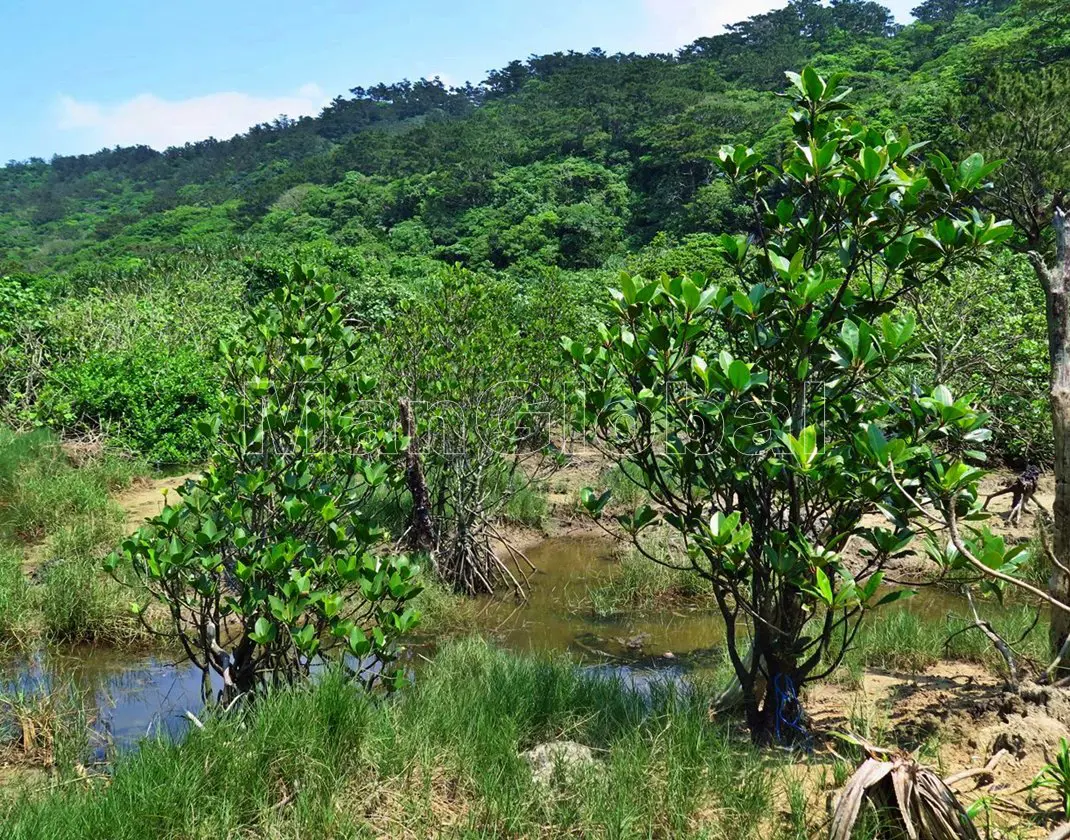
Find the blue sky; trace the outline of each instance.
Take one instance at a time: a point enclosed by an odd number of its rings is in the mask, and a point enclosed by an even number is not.
[[[531,54],[598,46],[609,51],[668,51],[748,16],[783,4],[783,0],[495,0],[393,0],[67,0],[2,0],[4,29],[9,35],[0,54],[0,160],[94,151],[105,146],[146,143],[157,148],[210,136],[225,137],[284,112],[292,116],[317,112],[328,100],[354,86],[438,74],[448,83],[483,80],[486,71]],[[903,22],[918,0],[892,0],[886,3]]]

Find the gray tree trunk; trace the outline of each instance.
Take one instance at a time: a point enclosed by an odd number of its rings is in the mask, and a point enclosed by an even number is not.
[[[416,435],[416,424],[408,399],[401,399],[398,403],[403,434],[409,438],[409,443],[406,453],[406,481],[412,500],[413,507],[409,526],[408,543],[415,550],[432,554],[435,547],[434,529],[431,514],[430,496],[423,470]]]
[[[1049,266],[1037,252],[1030,252],[1030,260],[1045,289],[1051,375],[1050,404],[1054,436],[1055,460],[1055,484],[1053,553],[1059,564],[1070,568],[1070,212],[1056,207],[1054,218],[1056,237],[1056,257],[1054,265]],[[1070,613],[1063,610],[1052,610],[1050,643],[1054,654],[1058,654],[1070,633]],[[1052,571],[1049,587],[1049,595],[1063,603],[1070,603],[1070,576],[1057,566]]]

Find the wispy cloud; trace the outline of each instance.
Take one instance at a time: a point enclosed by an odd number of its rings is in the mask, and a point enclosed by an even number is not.
[[[82,134],[88,147],[144,144],[159,149],[212,137],[226,139],[244,131],[254,124],[270,121],[283,114],[292,118],[317,113],[330,100],[316,84],[306,84],[294,93],[275,97],[255,96],[239,92],[221,92],[180,100],[167,100],[150,93],[141,94],[127,100],[112,104],[82,101],[69,96],[60,96],[57,109],[57,126],[64,131]]]
[[[464,84],[457,76],[444,72],[432,72],[425,77],[432,80],[438,78],[445,87],[458,87]]]
[[[647,35],[648,49],[660,51],[670,51],[690,43],[698,38],[719,34],[725,25],[742,21],[749,17],[786,5],[787,0],[642,0],[648,24]]]
[[[642,0],[642,6],[647,21],[645,49],[668,52],[690,43],[698,38],[719,34],[725,25],[741,22],[752,16],[787,6],[788,0]],[[899,21],[905,23],[911,19],[911,10],[918,0],[880,0],[881,4],[890,9]]]

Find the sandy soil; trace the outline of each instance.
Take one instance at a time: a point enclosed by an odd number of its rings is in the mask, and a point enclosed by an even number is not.
[[[860,686],[831,681],[808,689],[804,701],[811,716],[816,735],[813,755],[793,766],[792,778],[802,782],[813,807],[815,829],[823,824],[838,792],[830,770],[833,760],[849,752],[837,733],[861,734],[877,744],[913,753],[945,779],[961,772],[985,767],[995,755],[1003,753],[990,774],[971,775],[951,785],[965,806],[983,797],[988,803],[988,818],[998,830],[991,837],[1045,838],[1058,822],[1055,800],[1046,792],[1027,789],[1046,764],[1053,761],[1063,738],[1070,739],[1070,691],[1026,683],[1018,694],[1008,691],[994,675],[981,666],[958,662],[942,662],[916,675],[878,671],[866,672]],[[983,827],[984,815],[976,821]]]
[[[200,477],[195,472],[184,475],[154,479],[140,479],[132,486],[117,496],[116,500],[125,510],[125,533],[133,533],[144,521],[161,513],[167,498],[173,503],[180,498],[178,491],[186,481]]]
[[[1037,493],[1018,524],[1014,525],[1007,521],[1012,496],[1008,494],[992,501],[989,510],[993,515],[985,524],[997,535],[1003,537],[1008,544],[1017,544],[1029,541],[1036,536],[1038,517],[1046,517],[1050,522],[1054,500],[1054,477],[1050,472],[1041,476]],[[940,570],[926,555],[923,540],[916,540],[909,552],[902,557],[895,558],[887,565],[886,578],[889,582],[914,583],[932,579]],[[1005,470],[997,470],[985,477],[980,484],[982,499],[1016,479],[1016,474]],[[858,552],[863,543],[857,538],[853,538],[843,553],[847,566],[856,571],[865,564]],[[863,519],[863,525],[871,527],[880,526],[887,527],[887,522],[881,515],[871,515]]]
[[[548,503],[552,512],[557,516],[572,518],[584,515],[578,500],[579,491],[585,486],[598,487],[600,477],[609,464],[602,455],[592,448],[582,448],[579,452],[572,454],[566,464],[549,478]]]

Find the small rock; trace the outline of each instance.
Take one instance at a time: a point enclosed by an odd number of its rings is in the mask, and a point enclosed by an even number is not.
[[[675,655],[672,651],[668,651],[663,654],[663,658],[670,659],[675,659]]]
[[[552,781],[557,767],[565,775],[592,767],[597,763],[592,751],[589,747],[574,741],[554,741],[538,745],[520,755],[531,767],[533,781],[540,785],[549,785]]]

